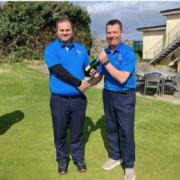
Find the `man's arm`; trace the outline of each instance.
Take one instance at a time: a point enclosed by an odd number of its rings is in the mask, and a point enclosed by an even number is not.
[[[115,78],[118,82],[122,84],[126,82],[129,77],[130,73],[125,71],[121,71],[117,69],[110,63],[108,63],[108,64],[104,66],[109,73],[110,75],[111,73],[111,76]]]
[[[97,73],[93,76],[95,77],[90,78],[87,82],[89,85],[89,87],[93,86],[97,84],[102,80],[103,76],[102,74]]]
[[[101,52],[98,57],[101,63],[105,65],[104,66],[111,76],[115,78],[118,82],[122,84],[126,82],[130,75],[130,73],[125,71],[121,71],[114,67],[108,60],[107,56],[105,52]]]
[[[68,83],[76,87],[79,87],[81,84],[83,82],[75,77],[64,68],[63,67],[61,64],[57,64],[57,65],[52,66],[49,70],[53,73],[59,78]]]
[[[80,87],[79,89],[84,92],[85,91],[92,86],[97,84],[102,80],[103,76],[102,74],[97,73],[93,76],[95,77],[93,77],[88,80],[83,82]]]

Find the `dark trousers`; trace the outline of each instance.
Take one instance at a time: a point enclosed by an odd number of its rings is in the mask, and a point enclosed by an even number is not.
[[[83,132],[83,127],[85,116],[86,107],[87,101],[85,96],[84,95],[76,97],[64,97],[57,95],[52,94],[51,97],[50,102],[51,112],[53,124],[54,135],[54,139],[56,150],[56,157],[58,164],[62,161],[70,159],[69,158],[69,153],[67,149],[67,137],[66,139],[68,127],[69,129],[70,127],[70,151],[73,161],[79,161],[84,160],[84,153]]]
[[[103,98],[105,117],[105,123],[109,154],[109,157],[116,160],[121,159],[123,160],[123,163],[124,167],[131,168],[134,166],[135,156],[135,151],[134,130],[135,103],[136,99],[135,93],[134,89],[124,93],[116,93],[104,90],[103,93]]]

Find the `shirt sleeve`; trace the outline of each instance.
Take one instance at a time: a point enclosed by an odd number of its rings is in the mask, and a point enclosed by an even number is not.
[[[47,63],[48,68],[50,68],[55,65],[57,64],[61,64],[61,61],[57,53],[56,54],[56,49],[52,47],[49,47],[49,46],[45,49],[44,58],[46,65]]]
[[[61,64],[56,64],[58,65],[53,66],[50,68],[50,72],[55,74],[57,77],[70,84],[76,87],[80,86],[81,84],[81,80],[80,80],[75,77],[65,69],[63,67]]]
[[[129,51],[125,57],[125,60],[123,64],[122,65],[121,70],[124,71],[131,73],[134,71],[136,63],[136,56],[133,50],[130,51],[130,53]]]
[[[85,71],[85,68],[90,64],[90,60],[87,52],[85,49],[85,53],[84,66],[83,67]]]

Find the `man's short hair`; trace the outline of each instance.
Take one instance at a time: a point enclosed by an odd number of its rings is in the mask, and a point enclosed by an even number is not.
[[[113,25],[118,24],[119,25],[121,30],[123,29],[123,27],[121,21],[120,21],[117,19],[113,19],[109,21],[108,21],[106,25],[106,29],[108,25]]]
[[[59,23],[65,22],[69,22],[71,25],[71,26],[73,30],[73,25],[71,21],[68,16],[62,16],[58,18],[56,22],[56,28],[57,28]]]

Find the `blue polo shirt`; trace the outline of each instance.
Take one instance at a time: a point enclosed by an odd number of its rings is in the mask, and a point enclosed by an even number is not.
[[[55,65],[60,64],[69,72],[74,76],[79,79],[82,80],[84,79],[84,73],[83,71],[88,64],[90,63],[89,59],[88,54],[84,46],[78,43],[74,42],[71,45],[68,49],[65,46],[61,41],[57,40],[56,40],[51,43],[45,48],[44,58],[48,68],[50,68]],[[81,93],[78,89],[70,84],[65,82],[59,78],[54,75],[54,74],[50,72],[50,80],[49,82],[50,92],[53,93],[61,95],[66,96],[80,95]]]
[[[136,87],[135,74],[136,56],[132,48],[131,48],[127,46],[123,43],[120,43],[114,51],[113,54],[109,48],[105,49],[105,51],[111,64],[119,70],[121,71],[125,71],[130,73],[130,75],[128,79],[125,83],[122,84],[118,82],[115,78],[113,78],[103,66],[101,63],[98,70],[98,73],[103,74],[104,74],[104,88],[108,90],[117,91],[133,89],[137,88]]]

